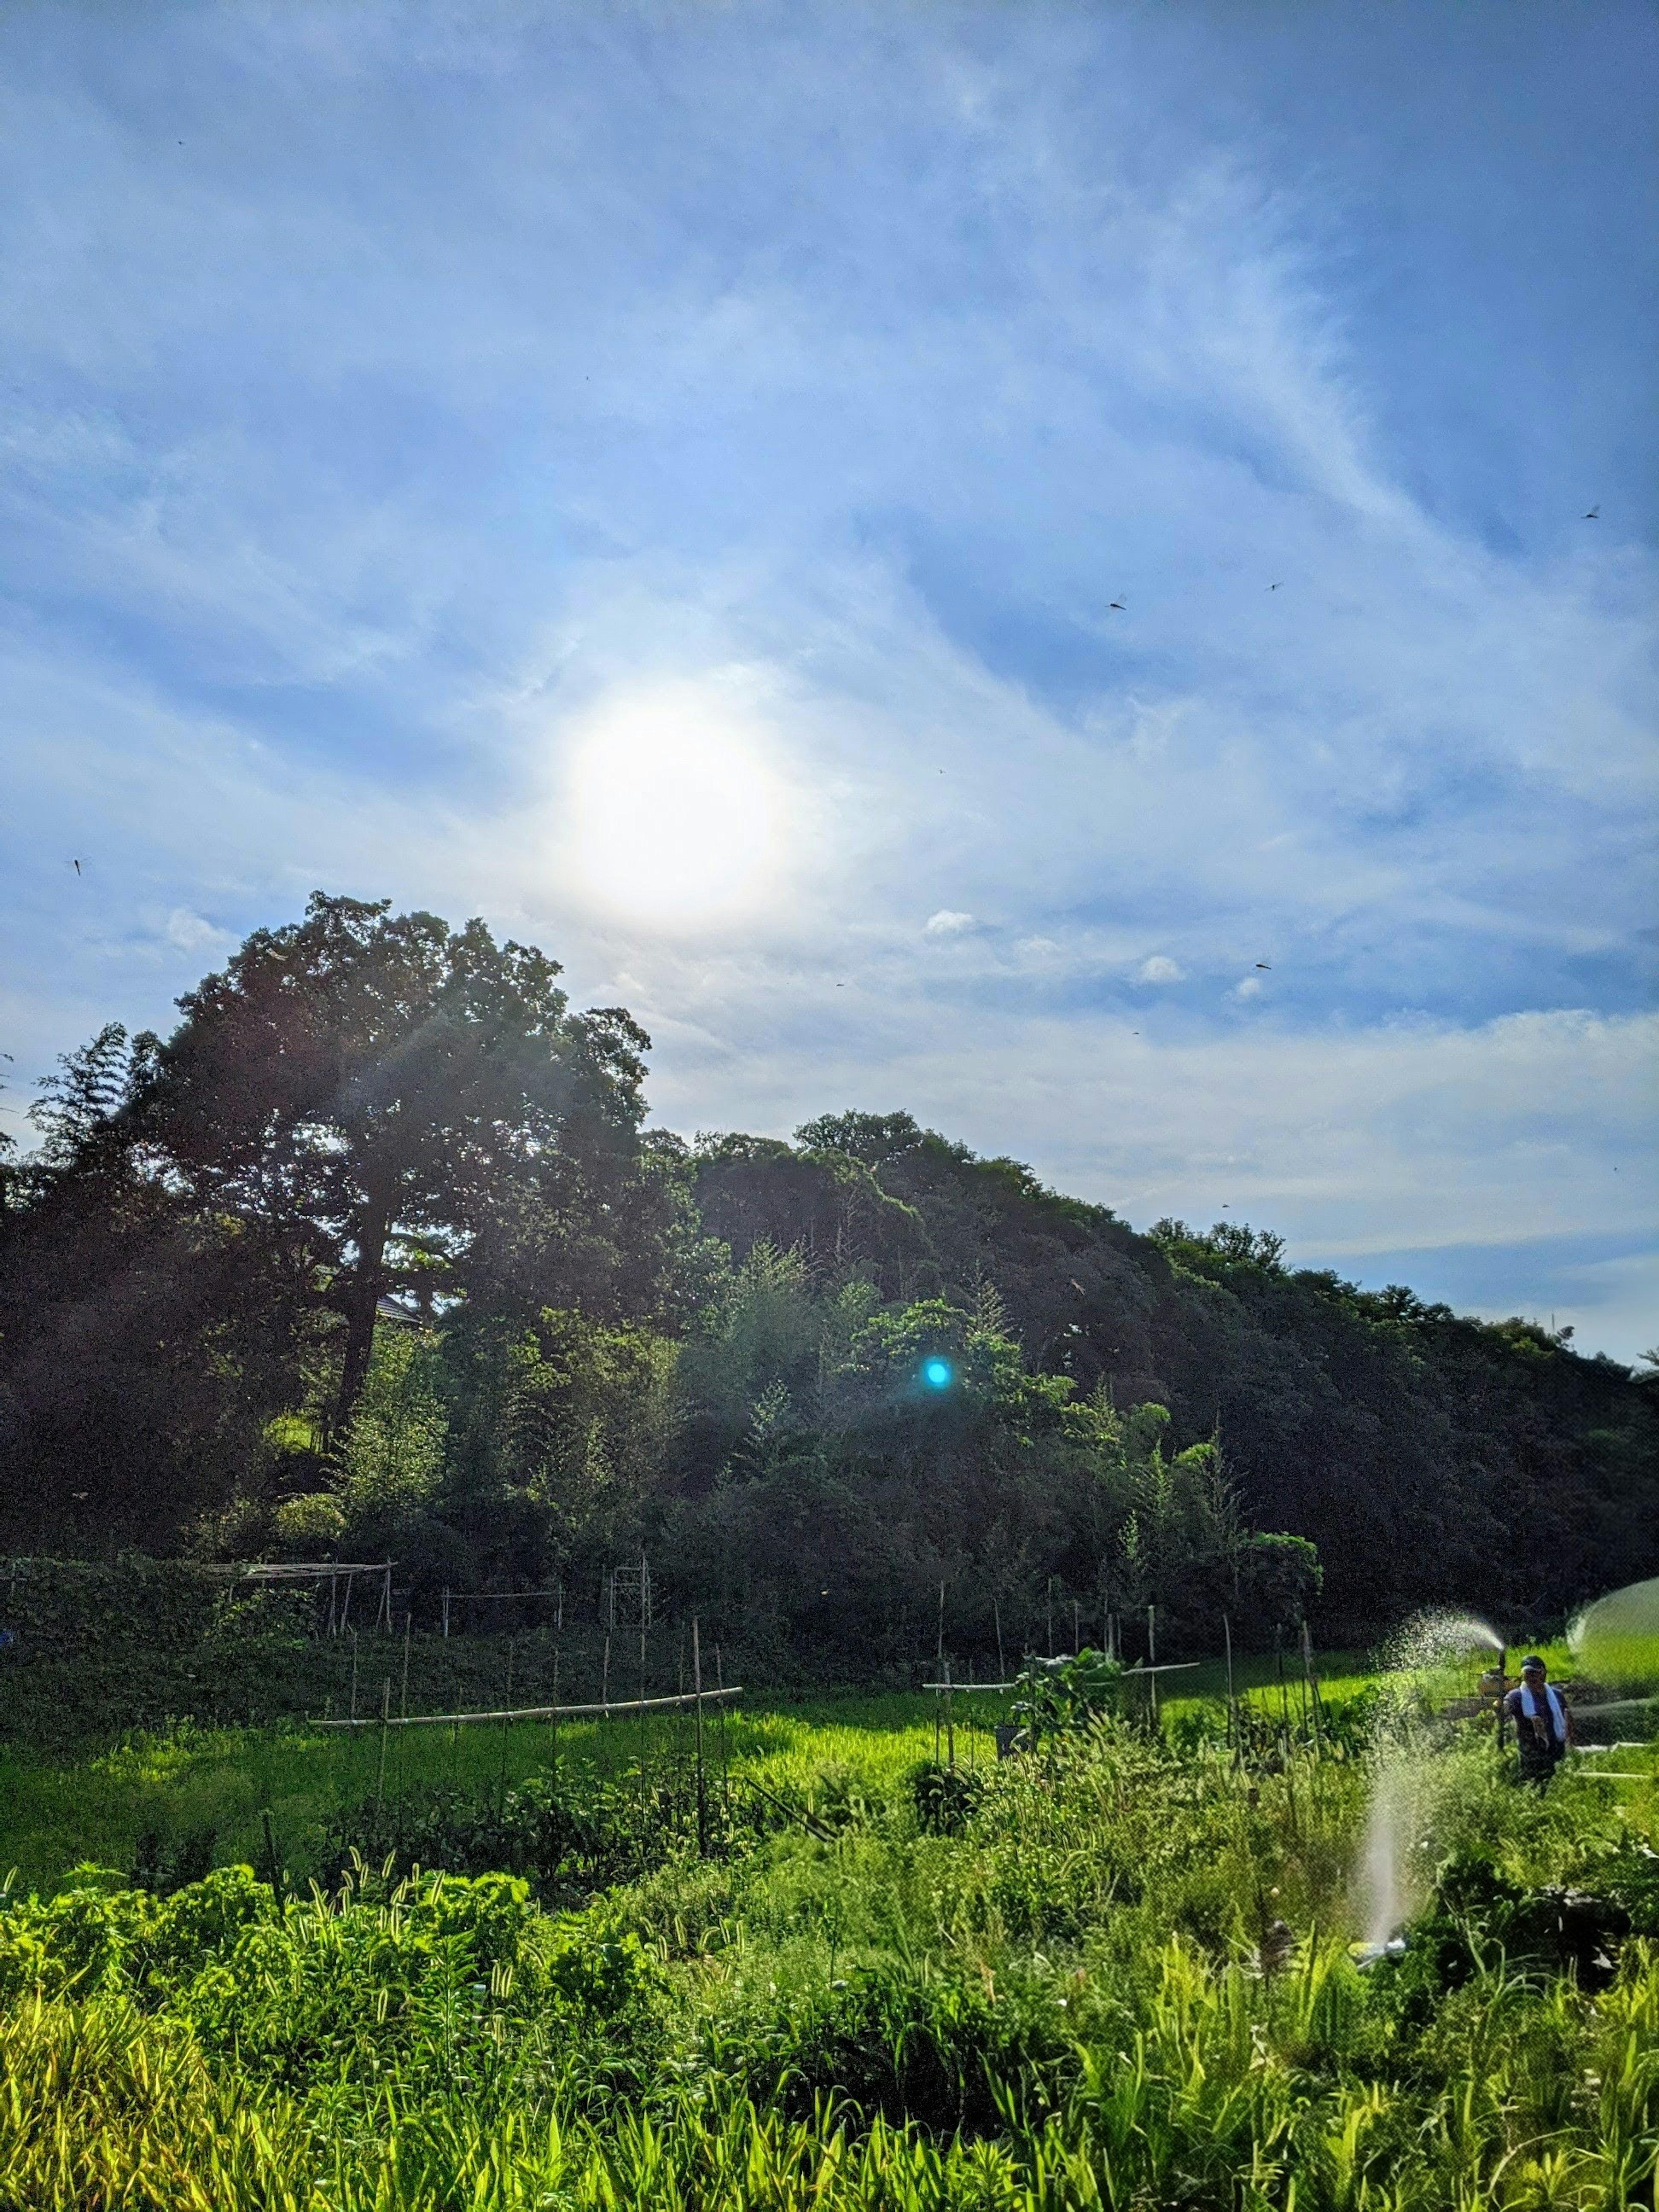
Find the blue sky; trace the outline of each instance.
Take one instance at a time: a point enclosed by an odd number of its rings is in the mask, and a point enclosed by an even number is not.
[[[1657,1340],[1654,644],[1659,167],[1649,123],[1659,29],[1642,6],[1146,7],[233,6],[17,8],[0,21],[0,1006],[11,1127],[51,1060],[110,1018],[165,1026],[173,999],[252,927],[294,916],[315,884],[489,920],[562,958],[579,1001],[628,1003],[654,1034],[653,1106],[670,1126],[787,1130],[813,1111],[897,1106],[1145,1224],[1166,1212],[1277,1227],[1296,1259],[1493,1311],[1553,1316],[1623,1358]]]

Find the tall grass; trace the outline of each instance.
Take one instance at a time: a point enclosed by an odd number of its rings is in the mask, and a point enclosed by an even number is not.
[[[1583,1978],[1552,1948],[1540,1884],[1655,1902],[1650,1800],[1568,1773],[1542,1798],[1508,1782],[1483,1731],[1439,1754],[1414,1841],[1427,1864],[1486,1867],[1488,1892],[1522,1899],[1504,1918],[1475,1909],[1479,1883],[1447,1884],[1403,1965],[1362,1974],[1350,1955],[1348,1885],[1365,1803],[1362,1769],[1300,1753],[1251,1772],[1202,1741],[1185,1752],[1110,1723],[940,1795],[910,1772],[932,1729],[823,1729],[777,1715],[743,1724],[727,1750],[798,1812],[705,1861],[687,1848],[576,1911],[540,1910],[520,1881],[358,1872],[338,1891],[277,1899],[246,1869],[151,1894],[103,1880],[0,1906],[0,2207],[5,2212],[209,2206],[337,2212],[650,2208],[1222,2208],[1242,2212],[1429,2212],[1429,2208],[1659,2207],[1659,1954],[1640,1932],[1606,1937],[1616,1965]]]

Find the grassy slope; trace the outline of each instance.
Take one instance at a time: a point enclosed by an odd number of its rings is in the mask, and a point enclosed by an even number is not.
[[[319,1824],[336,1806],[369,1796],[379,1782],[380,1732],[321,1732],[299,1725],[253,1730],[185,1726],[56,1754],[0,1751],[0,1876],[15,1867],[21,1887],[54,1888],[78,1863],[130,1869],[142,1835],[153,1831],[170,1850],[194,1831],[213,1831],[212,1863],[264,1864],[262,1813],[270,1811],[285,1863],[300,1875],[311,1869]],[[725,1752],[736,1767],[810,1791],[817,1773],[855,1775],[878,1795],[890,1794],[906,1768],[934,1753],[936,1701],[929,1695],[897,1693],[821,1696],[780,1705],[752,1698],[725,1723]],[[480,1793],[545,1769],[556,1751],[550,1726],[523,1723],[509,1728],[389,1731],[385,1781],[387,1796],[434,1783]],[[638,1759],[642,1738],[637,1719],[560,1724],[556,1748],[560,1766],[592,1775],[626,1769]],[[1006,1697],[954,1698],[958,1761],[981,1765],[992,1756],[985,1724],[1006,1714]],[[1213,1662],[1192,1673],[1164,1676],[1166,1726],[1200,1701],[1224,1695],[1224,1668]],[[1326,1698],[1337,1704],[1376,1681],[1361,1653],[1319,1654],[1317,1669]],[[1260,1657],[1238,1661],[1235,1686],[1271,1715],[1280,1706],[1275,1662]],[[653,1717],[644,1738],[648,1758],[690,1748],[690,1720]],[[711,1764],[720,1755],[721,1729],[710,1716],[706,1742]],[[1298,1676],[1291,1674],[1285,1693],[1293,1713],[1299,1696]]]
[[[286,1910],[255,1891],[251,1947],[233,1953],[203,1890],[167,1902],[82,1898],[23,1914],[9,1954],[14,2003],[0,2021],[0,2212],[108,2212],[108,2207],[310,2212],[1038,2212],[1176,2204],[1268,2212],[1426,2212],[1650,2206],[1659,2123],[1659,1963],[1633,1945],[1622,1981],[1590,2003],[1565,1977],[1515,1975],[1496,1954],[1420,2019],[1346,1964],[1340,1937],[1368,1795],[1360,1767],[1298,1757],[1293,1772],[1239,1775],[1216,1753],[1172,1762],[1132,1737],[1112,1736],[1058,1757],[1003,1765],[963,1835],[918,1835],[900,1795],[825,1841],[787,1827],[729,1863],[679,1860],[569,1918],[508,1905],[499,1883]],[[1652,1837],[1654,1817],[1575,1771],[1542,1799],[1502,1779],[1487,1742],[1471,1735],[1429,1765],[1413,1825],[1431,1858],[1473,1844],[1533,1882],[1576,1877],[1625,1832]],[[933,1737],[925,1705],[881,1698],[755,1714],[731,1731],[737,1758],[824,1801],[842,1770],[893,1782]],[[102,1927],[153,1929],[127,1981],[102,1966]],[[1250,1952],[1280,1915],[1300,1941],[1295,1957],[1265,1977]],[[205,1794],[212,1747],[183,1743],[173,1775]],[[264,1746],[313,1781],[326,1738]],[[859,2098],[861,2114],[813,2104],[838,2088]],[[592,1731],[570,1755],[604,1753]]]

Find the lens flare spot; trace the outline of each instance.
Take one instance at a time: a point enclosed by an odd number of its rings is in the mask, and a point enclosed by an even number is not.
[[[947,1389],[954,1377],[951,1364],[943,1358],[935,1357],[925,1361],[922,1370],[922,1379],[927,1386],[934,1389]]]

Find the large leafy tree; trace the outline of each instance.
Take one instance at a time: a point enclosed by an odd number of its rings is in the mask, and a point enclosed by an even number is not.
[[[140,1055],[123,1119],[146,1167],[201,1211],[240,1223],[344,1323],[334,1421],[349,1419],[368,1371],[378,1306],[389,1294],[410,1293],[428,1308],[466,1293],[633,1310],[653,1300],[658,1179],[641,1144],[644,1035],[620,1009],[571,1013],[556,963],[533,947],[495,941],[480,920],[453,931],[436,915],[316,893],[301,922],[253,933],[226,966],[180,1001],[185,1020],[172,1037]]]

